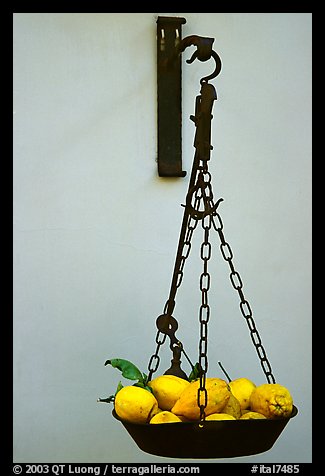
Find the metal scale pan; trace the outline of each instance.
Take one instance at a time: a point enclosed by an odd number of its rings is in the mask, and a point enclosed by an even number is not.
[[[260,419],[244,420],[204,421],[202,425],[198,422],[191,422],[156,424],[141,424],[129,423],[118,418],[113,409],[112,415],[121,422],[139,448],[144,452],[158,456],[177,458],[199,459],[236,457],[253,455],[267,451],[273,446],[290,419],[296,416],[298,411],[294,405],[291,417],[279,419]]]

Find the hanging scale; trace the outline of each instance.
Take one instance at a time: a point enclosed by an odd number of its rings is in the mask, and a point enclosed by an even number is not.
[[[208,297],[211,279],[208,267],[212,249],[210,237],[213,232],[217,232],[220,242],[220,249],[223,259],[229,264],[231,285],[238,292],[241,313],[245,319],[266,379],[269,384],[275,384],[273,373],[254,321],[251,308],[244,294],[242,280],[233,263],[233,255],[232,250],[224,235],[221,217],[218,208],[223,199],[215,200],[212,187],[212,178],[208,168],[211,151],[211,127],[213,103],[217,98],[215,87],[208,82],[217,76],[221,69],[221,61],[218,55],[212,48],[213,38],[205,38],[193,35],[179,41],[174,58],[169,58],[170,63],[189,46],[193,45],[198,48],[187,62],[192,63],[196,58],[200,61],[214,60],[215,66],[213,73],[200,79],[200,92],[195,101],[195,115],[190,117],[196,128],[194,143],[195,153],[185,202],[182,222],[169,295],[162,313],[156,320],[157,331],[155,341],[156,347],[148,362],[148,381],[150,382],[160,363],[160,349],[168,336],[173,357],[171,363],[171,367],[164,373],[188,380],[187,374],[180,367],[182,354],[186,359],[194,371],[195,367],[186,353],[183,345],[176,335],[178,323],[173,314],[175,307],[175,297],[183,279],[185,263],[190,253],[193,234],[200,224],[203,236],[200,249],[202,270],[199,281],[201,300],[198,313],[200,330],[196,368],[199,381],[197,396],[197,403],[200,413],[199,421],[152,425],[132,423],[119,418],[113,409],[113,416],[119,419],[139,447],[145,452],[160,456],[183,458],[212,458],[242,456],[263,452],[271,448],[290,418],[256,420],[216,421],[207,421],[205,411],[208,399],[206,385],[208,366],[208,325],[210,318],[210,307]],[[294,407],[291,417],[297,415],[297,408]]]

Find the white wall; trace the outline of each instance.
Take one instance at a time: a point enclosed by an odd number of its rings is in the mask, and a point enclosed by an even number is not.
[[[14,18],[14,462],[150,462],[169,461],[140,451],[119,423],[111,418],[111,405],[96,403],[96,398],[113,394],[121,374],[103,365],[107,358],[120,357],[129,359],[145,371],[155,347],[155,321],[167,300],[190,169],[192,164],[194,127],[188,116],[194,113],[195,96],[199,93],[199,78],[211,71],[211,63],[185,63],[195,49],[189,48],[183,55],[183,168],[189,172],[184,179],[166,179],[157,177],[156,150],[156,16],[184,16],[183,37],[194,34],[215,37],[214,49],[219,53],[224,67],[214,83],[219,96],[214,108],[212,141],[214,146],[210,163],[215,196],[225,198],[220,207],[225,234],[234,252],[234,263],[244,282],[244,290],[277,381],[290,389],[300,413],[289,423],[271,451],[255,456],[225,460],[229,462],[311,462],[311,13],[17,13]],[[210,302],[212,311],[209,327],[209,376],[222,376],[216,361],[220,360],[233,379],[244,375],[259,384],[266,382],[238,304],[238,296],[229,283],[229,268],[220,256],[217,234],[210,268],[212,279]],[[194,362],[197,358],[199,287],[198,247],[193,246],[174,314],[179,323],[178,335]],[[161,374],[168,367],[171,357],[168,345],[162,351]]]

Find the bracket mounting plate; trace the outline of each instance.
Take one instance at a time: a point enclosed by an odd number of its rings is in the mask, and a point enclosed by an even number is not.
[[[182,24],[186,24],[186,19],[182,17],[161,17],[159,16],[157,20],[157,78],[158,148],[157,154],[158,170],[158,175],[162,177],[184,177],[187,172],[182,170],[182,109],[181,105],[182,101],[182,92],[181,83],[182,79],[181,68],[181,55],[176,53],[176,48],[182,38],[181,33]]]

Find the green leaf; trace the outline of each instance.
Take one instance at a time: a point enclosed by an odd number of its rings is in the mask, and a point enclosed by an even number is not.
[[[121,381],[120,380],[117,386],[116,392],[115,393],[115,397],[116,395],[123,387],[123,385]]]
[[[200,366],[199,362],[197,362],[192,369],[191,373],[190,374],[188,379],[190,382],[195,380],[199,378],[200,376]]]
[[[99,398],[98,397],[97,402],[111,403],[114,402],[115,396],[113,395],[110,396],[105,399]]]
[[[138,380],[143,383],[143,376],[141,372],[134,364],[127,360],[123,359],[115,358],[117,359],[111,359],[106,361],[104,365],[106,366],[108,364],[112,365],[112,367],[116,368],[122,372],[122,376],[128,379],[133,380]]]

